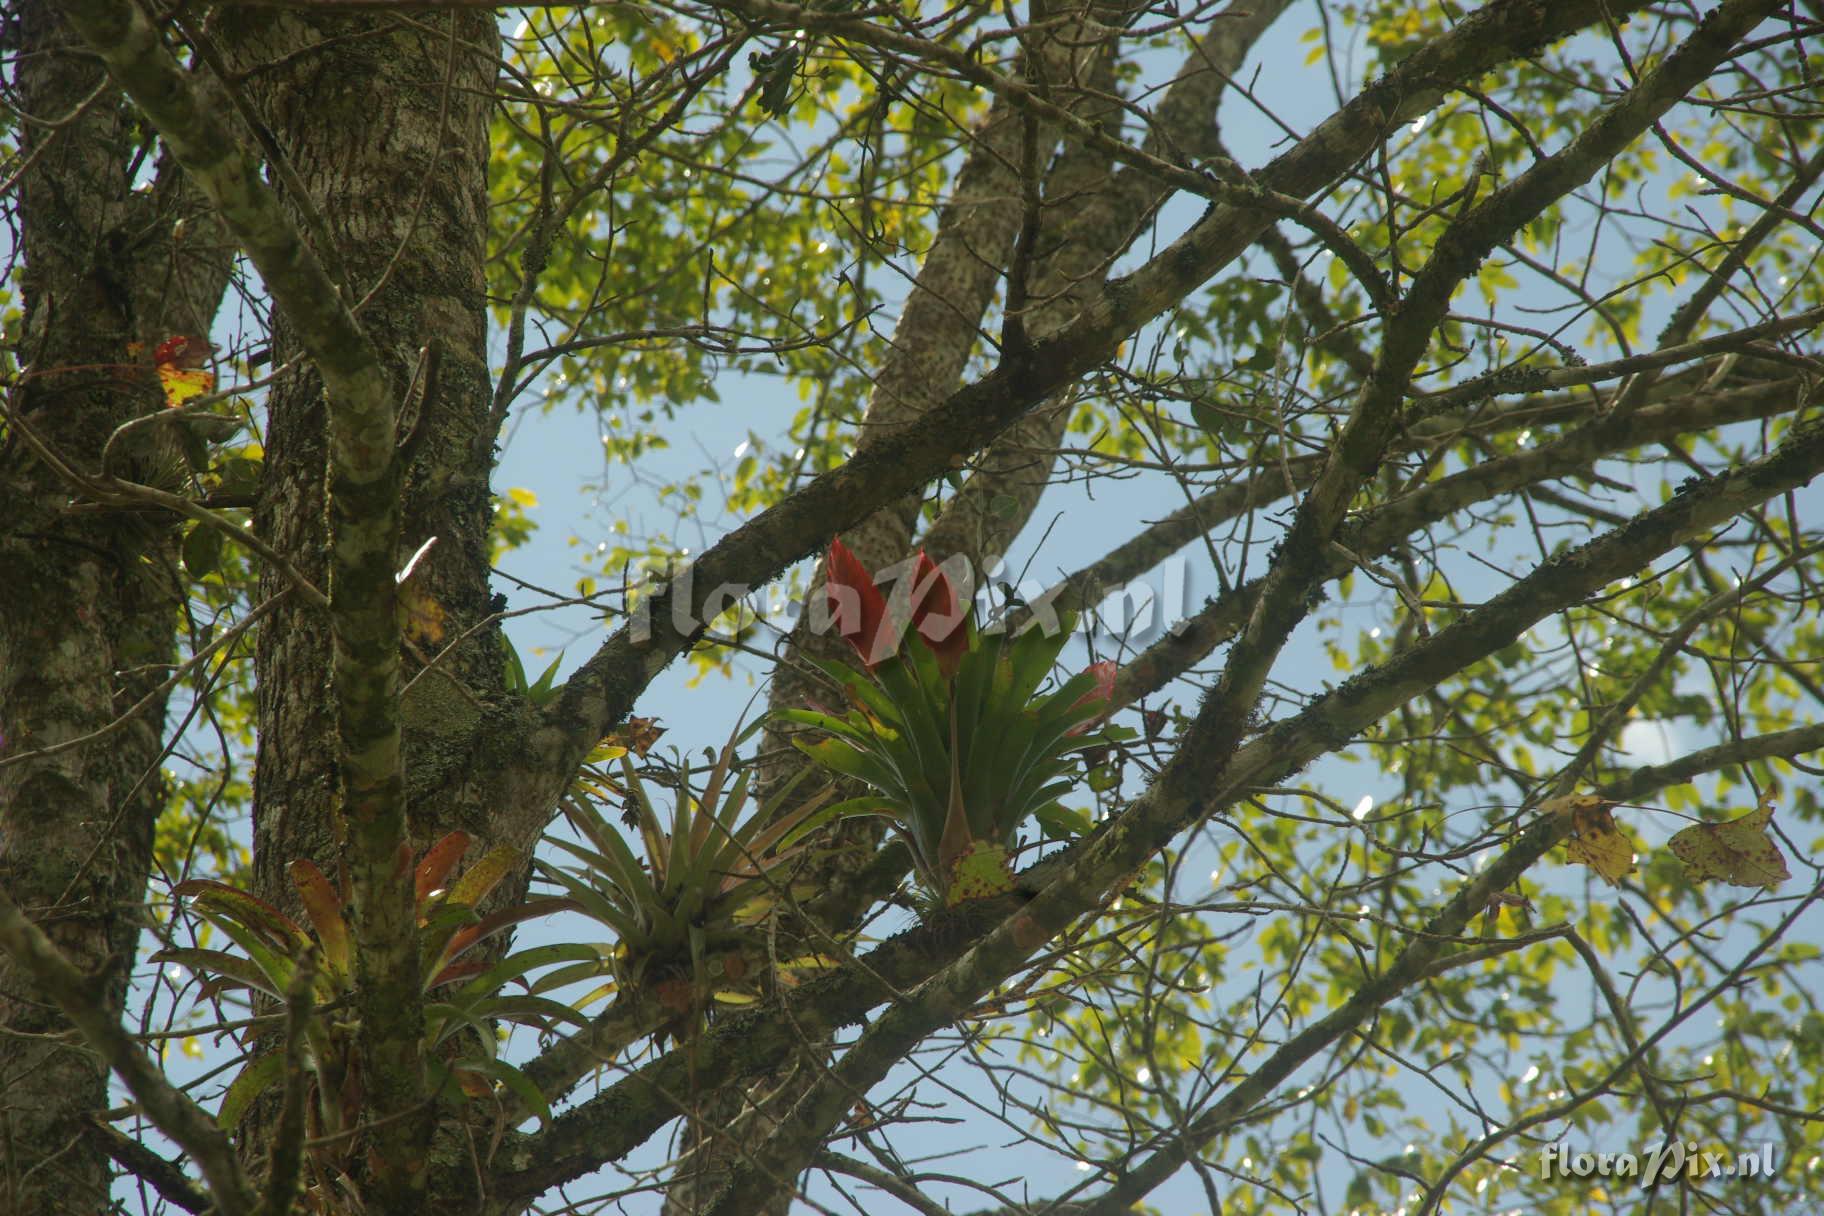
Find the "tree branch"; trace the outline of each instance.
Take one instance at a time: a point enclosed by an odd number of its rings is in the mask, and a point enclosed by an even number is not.
[[[162,1071],[107,1013],[104,998],[6,894],[0,889],[0,944],[34,979],[126,1086],[151,1122],[187,1152],[197,1163],[223,1216],[251,1216],[257,1199],[240,1166],[232,1144],[206,1112],[169,1082]]]
[[[550,805],[589,748],[628,711],[651,679],[694,641],[705,602],[725,588],[758,586],[874,510],[948,470],[956,458],[978,449],[1051,393],[1104,362],[1127,335],[1166,310],[1248,247],[1273,218],[1255,207],[1213,206],[1190,229],[1140,269],[1107,285],[1063,330],[951,395],[889,444],[872,445],[718,541],[679,577],[644,601],[641,620],[610,638],[568,681],[523,750],[528,762],[503,776],[504,796],[519,805]],[[1432,107],[1448,81],[1471,75],[1599,19],[1605,9],[1591,0],[1503,1],[1478,10],[1409,56],[1255,176],[1260,188],[1299,197],[1321,188],[1356,162],[1393,127]],[[767,11],[804,13],[792,5],[767,5]]]
[[[1094,908],[1127,876],[1186,827],[1301,768],[1426,689],[1508,644],[1520,633],[1749,507],[1804,484],[1824,470],[1824,421],[1796,426],[1777,450],[1722,477],[1687,484],[1673,499],[1575,550],[1558,555],[1483,605],[1379,668],[1362,674],[1228,755],[1182,744],[1147,791],[1092,838],[1025,871],[1021,882],[1040,891],[1022,906],[1014,896],[963,907],[967,925],[998,917],[998,923],[979,939],[949,922],[920,927],[870,952],[863,967],[797,991],[779,1009],[730,1021],[632,1075],[555,1121],[550,1131],[522,1138],[507,1152],[498,1195],[519,1203],[633,1149],[688,1106],[693,1076],[714,1076],[726,1083],[770,1067],[809,1036],[851,1023],[892,994],[882,984],[910,995],[881,1015],[796,1110],[787,1139],[809,1141],[813,1114],[833,1123],[846,1109],[836,1099],[869,1089],[898,1056],[1023,965],[1030,952]],[[1609,787],[1618,798],[1677,780],[1741,753],[1711,748],[1704,760],[1642,771]],[[730,1189],[757,1206],[770,1184],[755,1171],[741,1169]],[[1771,737],[1764,745],[1801,747],[1816,741],[1812,728]],[[779,1174],[782,1158],[770,1146],[756,1152]]]
[[[1628,417],[1604,413],[1552,442],[1472,466],[1366,512],[1342,526],[1323,558],[1326,578],[1340,577],[1356,566],[1356,559],[1387,554],[1413,533],[1468,506],[1587,469],[1600,457],[1705,427],[1765,418],[1790,410],[1801,383],[1786,381],[1707,396],[1695,392]],[[1116,704],[1128,704],[1164,687],[1231,638],[1254,612],[1265,577],[1249,581],[1211,600],[1122,667],[1116,690]]]
[[[198,1215],[217,1210],[209,1194],[193,1184],[178,1164],[153,1152],[140,1142],[121,1132],[97,1116],[91,1120],[87,1133],[98,1138],[108,1156],[125,1171],[149,1184],[162,1198],[184,1210]]]

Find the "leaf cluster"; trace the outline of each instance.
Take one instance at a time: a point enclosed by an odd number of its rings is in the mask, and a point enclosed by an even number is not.
[[[459,831],[443,836],[413,867],[403,853],[397,879],[414,885],[420,967],[426,1001],[423,1040],[451,1095],[486,1096],[499,1081],[548,1118],[548,1105],[518,1070],[498,1059],[494,1022],[527,1024],[543,1029],[554,1023],[581,1023],[573,1009],[535,994],[508,994],[504,989],[533,970],[575,957],[584,948],[567,944],[529,948],[489,962],[476,948],[509,928],[568,907],[562,900],[540,898],[481,916],[476,910],[518,863],[518,853],[504,846],[491,850],[446,888],[445,883],[469,847],[469,836]],[[354,1130],[360,1115],[364,1090],[356,1048],[357,1019],[353,1009],[358,967],[345,886],[331,881],[313,861],[299,858],[288,867],[309,929],[264,899],[220,881],[188,880],[173,889],[204,922],[227,937],[234,948],[180,947],[160,951],[151,961],[180,964],[205,975],[204,997],[241,990],[256,1004],[285,1002],[302,967],[311,967],[307,1022],[303,1029],[301,1065],[307,1074],[312,1136],[319,1139]],[[285,1080],[287,1059],[265,1041],[270,1018],[254,1018],[243,1038],[254,1054],[229,1086],[217,1116],[224,1129],[237,1127],[259,1096]]]
[[[1079,750],[1109,740],[1079,736],[1106,708],[1095,692],[1099,677],[1087,670],[1041,693],[1071,632],[1068,623],[1053,632],[1033,627],[1015,637],[973,635],[953,678],[945,677],[937,656],[924,646],[906,646],[866,674],[840,663],[818,662],[819,669],[847,694],[852,706],[847,712],[788,709],[775,711],[779,719],[823,733],[824,739],[794,738],[794,743],[821,767],[864,783],[875,792],[830,807],[830,816],[879,815],[891,819],[909,841],[921,881],[932,894],[950,903],[1007,889],[1006,856],[1019,828],[1032,816],[1062,811],[1057,800],[1080,776]],[[974,874],[990,888],[978,887],[958,866],[965,856],[994,857],[1004,879],[996,889],[990,874]]]
[[[614,989],[654,981],[668,1003],[688,1010],[711,986],[711,963],[723,979],[738,981],[747,971],[743,952],[752,942],[752,926],[777,893],[784,866],[802,852],[794,839],[826,819],[827,789],[793,804],[803,772],[753,808],[755,768],[739,763],[737,748],[757,726],[737,731],[717,753],[700,789],[693,787],[691,766],[683,757],[663,766],[651,784],[633,760],[645,745],[612,736],[597,748],[563,805],[564,816],[579,840],[549,837],[551,844],[576,862],[568,867],[536,860],[539,873],[585,915],[612,930],[617,942],[594,959],[553,974],[549,983],[575,982],[606,974],[611,980],[579,1004]],[[645,855],[639,856],[601,808],[616,804]],[[651,786],[661,781],[672,789],[669,806],[662,807]],[[687,976],[688,988],[680,991],[675,982]]]

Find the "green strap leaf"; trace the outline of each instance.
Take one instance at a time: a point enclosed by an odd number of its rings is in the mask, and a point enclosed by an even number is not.
[[[275,1051],[255,1058],[245,1065],[225,1091],[217,1116],[217,1124],[226,1131],[234,1131],[256,1099],[283,1079],[285,1071],[284,1053]]]

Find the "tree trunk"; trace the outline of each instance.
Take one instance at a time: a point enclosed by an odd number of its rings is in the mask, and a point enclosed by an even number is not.
[[[24,309],[21,362],[0,457],[0,491],[9,515],[0,540],[0,706],[0,816],[0,886],[40,924],[69,960],[95,977],[96,996],[114,1018],[122,1014],[137,945],[155,823],[162,806],[165,696],[155,695],[130,718],[121,717],[165,682],[176,656],[182,581],[176,566],[176,520],[152,514],[70,508],[81,492],[42,458],[46,452],[82,477],[102,472],[102,449],[117,425],[164,405],[145,347],[173,333],[206,333],[226,281],[227,258],[216,221],[190,198],[175,170],[159,164],[149,190],[129,176],[137,134],[97,63],[72,49],[73,37],[45,3],[27,2],[17,8],[21,46],[13,100],[33,121],[20,124],[24,165],[17,207]],[[0,1153],[5,1153],[0,1209],[23,1216],[100,1211],[107,1203],[110,1170],[90,1122],[107,1108],[107,1071],[7,955],[0,955]],[[160,472],[130,458],[107,471],[128,477]]]
[[[416,454],[408,473],[399,568],[428,542],[410,580],[405,677],[489,614],[490,455],[496,428],[486,364],[486,174],[497,34],[491,12],[408,20],[256,10],[226,10],[219,31],[225,57],[246,80],[247,100],[288,170],[275,176],[295,220],[351,302],[403,401],[417,376],[427,391],[417,419],[401,418],[401,438]],[[295,903],[286,867],[303,857],[336,874],[341,841],[329,622],[320,610],[290,596],[261,629],[258,653],[258,752],[254,815],[255,889],[280,906]],[[478,838],[471,859],[501,839],[524,848],[531,839],[495,820],[471,776],[485,760],[482,725],[498,704],[502,667],[495,628],[467,640],[415,686],[405,702],[408,792],[416,850],[457,827]],[[306,361],[283,370],[271,389],[263,478],[254,527],[317,586],[327,589],[326,419],[321,378]],[[283,314],[272,327],[275,367],[297,358],[301,352]],[[264,570],[262,597],[285,589],[284,573]]]
[[[330,246],[317,252],[338,277],[403,397],[426,344],[437,349],[437,374],[422,413],[407,498],[404,562],[421,543],[437,538],[411,580],[442,611],[442,637],[451,640],[488,613],[489,450],[493,440],[485,357],[485,249],[487,128],[494,69],[494,22],[481,13],[420,28],[388,18],[312,17],[263,10],[226,13],[220,37],[230,61],[248,74],[248,99],[310,199],[287,199],[301,227]],[[336,857],[333,705],[326,694],[330,647],[327,623],[318,611],[293,597],[261,631],[255,858],[260,894],[286,900],[285,865],[301,856],[332,864]],[[325,424],[321,380],[302,362],[282,374],[270,392],[265,468],[254,527],[315,583],[326,579]],[[410,781],[415,792],[432,790],[462,759],[481,710],[434,675],[419,683],[411,701],[418,745]],[[438,665],[466,686],[497,687],[499,664],[493,637],[483,635]],[[439,833],[465,817],[454,807],[420,798],[415,836]],[[280,367],[300,354],[282,314],[274,322],[274,363]],[[434,628],[411,631],[424,654],[442,649]],[[261,594],[283,590],[283,576],[267,569]]]

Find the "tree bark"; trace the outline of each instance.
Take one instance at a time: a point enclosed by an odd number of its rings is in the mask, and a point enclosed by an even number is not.
[[[492,430],[486,354],[485,256],[488,144],[498,34],[492,13],[457,13],[428,20],[228,10],[218,31],[225,59],[246,82],[246,100],[288,170],[274,179],[303,189],[284,202],[355,310],[399,401],[424,401],[401,419],[400,442],[409,452],[397,569],[427,545],[400,597],[406,606],[403,681],[489,614]],[[287,866],[303,857],[336,874],[344,845],[330,623],[323,611],[291,596],[260,632],[254,833],[255,889],[283,906],[294,902]],[[487,722],[503,710],[498,629],[487,627],[443,657],[403,701],[409,831],[415,853],[457,827],[474,836],[471,859],[502,840],[527,849],[537,832],[532,816],[497,817],[474,775],[487,769]],[[282,372],[270,391],[266,457],[254,528],[315,584],[329,585],[328,436],[323,380],[306,360]],[[273,324],[274,364],[284,366],[302,351],[282,311]],[[262,573],[262,595],[283,590],[285,575],[269,568]]]
[[[0,494],[9,506],[0,540],[0,706],[0,884],[93,983],[110,1019],[122,1014],[141,926],[154,827],[163,803],[165,696],[155,695],[130,719],[121,716],[162,685],[176,659],[182,579],[176,564],[177,527],[170,517],[69,509],[81,492],[45,461],[48,454],[81,477],[100,473],[102,449],[118,425],[164,405],[146,348],[172,333],[206,333],[225,285],[228,261],[219,226],[167,163],[153,162],[141,181],[128,175],[138,134],[103,73],[47,4],[29,0],[16,9],[22,49],[9,101],[32,120],[20,124],[24,164],[17,204],[24,309],[20,375],[9,399],[7,436],[0,450]],[[91,1121],[109,1104],[107,1070],[8,955],[0,957],[0,1208],[22,1216],[96,1211],[106,1205],[111,1171]],[[140,448],[115,474],[157,476],[156,451]]]
[[[230,64],[247,75],[247,99],[300,182],[332,248],[316,252],[335,271],[403,399],[426,344],[437,349],[437,374],[421,415],[408,486],[401,566],[420,545],[436,537],[411,581],[442,613],[441,636],[453,638],[488,614],[489,449],[484,268],[487,126],[495,63],[493,21],[478,13],[422,29],[391,19],[229,10],[219,33]],[[283,604],[261,634],[255,853],[258,888],[266,898],[288,899],[284,867],[299,856],[333,864],[337,856],[332,705],[326,694],[330,648],[327,622],[318,610],[295,599]],[[327,569],[325,415],[320,378],[302,361],[282,374],[271,390],[264,477],[255,514],[255,529],[319,586]],[[438,665],[465,688],[434,675],[418,683],[406,710],[417,744],[409,786],[419,795],[438,787],[460,764],[483,711],[464,691],[498,687],[500,665],[493,635],[482,635]],[[481,817],[421,796],[413,833],[421,841],[455,825],[487,828]],[[281,367],[300,353],[282,314],[274,323],[274,362]],[[424,654],[440,649],[435,627],[413,631]],[[268,570],[262,575],[262,595],[280,591],[282,576]],[[305,208],[286,200],[308,232]]]

